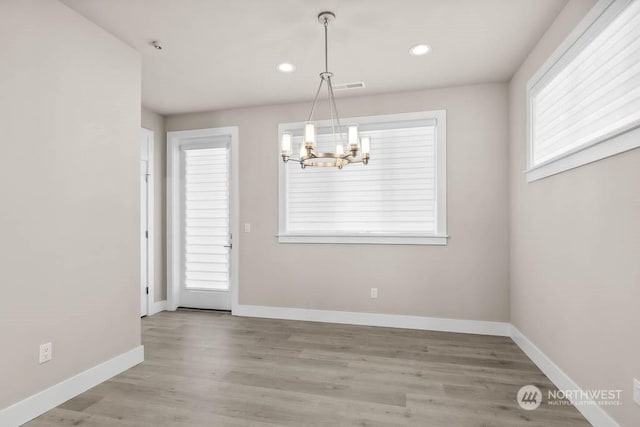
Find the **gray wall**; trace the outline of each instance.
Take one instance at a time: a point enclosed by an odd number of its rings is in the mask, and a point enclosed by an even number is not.
[[[164,127],[164,117],[154,112],[143,107],[141,111],[142,117],[142,127],[153,131],[154,135],[153,161],[154,181],[154,205],[153,209],[154,221],[154,301],[166,300],[166,280],[165,276],[166,268],[166,252],[165,248],[166,234],[166,204],[165,200],[166,186],[166,133]]]
[[[166,117],[165,126],[167,131],[238,125],[240,130],[240,222],[253,224],[251,233],[241,233],[239,303],[244,304],[429,316],[464,319],[507,321],[509,316],[508,269],[508,186],[507,178],[508,96],[506,83],[470,86],[354,98],[342,98],[338,100],[342,117],[443,109],[447,109],[448,153],[448,220],[450,239],[448,246],[328,245],[279,244],[276,238],[278,219],[278,123],[305,119],[309,103],[270,106],[171,116]],[[317,266],[343,266],[338,274],[331,274]],[[379,300],[370,300],[369,287],[379,287]]]
[[[623,406],[605,408],[623,426],[639,425],[640,408],[632,402],[632,377],[640,378],[640,352],[638,304],[640,293],[640,150],[635,150],[531,183],[525,183],[525,87],[527,81],[592,6],[593,0],[573,0],[565,8],[514,77],[510,84],[511,216],[511,321],[583,389],[623,389]]]
[[[3,0],[0,4],[0,127],[2,150],[0,157],[0,269],[2,276],[0,307],[0,409],[140,345],[139,290],[139,193],[138,188],[140,116],[140,59],[136,52],[57,1],[33,0]],[[39,344],[53,342],[53,361],[38,365]]]

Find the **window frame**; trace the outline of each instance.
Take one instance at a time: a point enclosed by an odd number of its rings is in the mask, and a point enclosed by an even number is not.
[[[617,17],[622,10],[634,0],[599,0],[587,14],[584,18],[529,80],[526,88],[527,126],[526,159],[525,174],[527,182],[532,182],[550,176],[636,148],[640,146],[640,124],[624,127],[538,164],[533,163],[533,152],[534,148],[533,133],[534,114],[533,101],[536,91],[541,89],[563,69],[566,64],[574,60],[584,46],[594,39],[599,33]]]
[[[329,232],[325,233],[297,232],[288,232],[286,228],[287,222],[287,181],[286,166],[280,156],[280,143],[281,137],[284,132],[298,131],[304,128],[304,122],[284,123],[279,124],[278,129],[277,147],[279,167],[278,179],[279,183],[279,199],[278,212],[279,224],[277,237],[279,243],[354,244],[394,244],[427,245],[446,245],[448,237],[447,232],[446,155],[446,109],[429,111],[346,118],[341,119],[341,123],[357,123],[361,129],[401,128],[401,123],[414,122],[431,122],[435,125],[436,175],[436,219],[437,229],[435,233],[356,233]],[[319,127],[330,126],[330,120],[320,120],[315,123]],[[360,165],[352,165],[346,167],[367,167]],[[375,148],[372,148],[372,157],[375,156]]]

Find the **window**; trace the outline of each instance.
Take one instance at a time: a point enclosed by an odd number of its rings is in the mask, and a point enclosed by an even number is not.
[[[533,78],[529,83],[528,92],[529,118],[529,142],[527,180],[532,181],[640,146],[640,0],[601,0]]]
[[[298,163],[292,162],[280,164],[280,220],[279,241],[283,243],[364,243],[387,244],[446,244],[446,111],[425,112],[345,119],[343,123],[358,123],[361,136],[369,136],[371,140],[371,159],[368,165],[356,164],[346,166],[342,169],[309,167],[302,169]],[[328,121],[317,122],[317,151],[335,151],[335,144]],[[280,134],[286,131],[293,134],[292,151],[297,153],[302,142],[303,123],[280,124]]]

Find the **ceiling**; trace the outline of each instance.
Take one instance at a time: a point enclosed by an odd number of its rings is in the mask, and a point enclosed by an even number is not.
[[[324,10],[334,11],[338,18],[329,26],[329,69],[335,73],[334,83],[365,81],[366,88],[341,92],[340,96],[370,94],[485,82],[502,82],[508,80],[568,0],[223,0],[222,0],[61,0],[66,4],[138,50],[142,56],[143,105],[161,114],[170,114],[307,100],[313,97],[323,66],[323,33],[315,15]],[[430,44],[434,51],[423,57],[410,56],[407,49],[420,42]],[[286,61],[296,64],[297,70],[290,75],[276,71],[277,64]],[[155,50],[149,43],[158,39],[165,49]]]

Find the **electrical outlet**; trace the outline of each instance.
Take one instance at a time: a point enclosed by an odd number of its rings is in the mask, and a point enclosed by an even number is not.
[[[251,224],[249,223],[245,223],[244,226],[244,232],[247,233],[251,232]]]
[[[52,343],[48,342],[50,343],[41,344],[39,350],[39,363],[42,364],[51,360],[52,360]]]
[[[373,299],[377,299],[378,297],[378,289],[376,288],[371,288],[370,293],[370,298]]]
[[[635,403],[639,405],[640,405],[640,380],[634,378],[633,385],[633,398]]]

